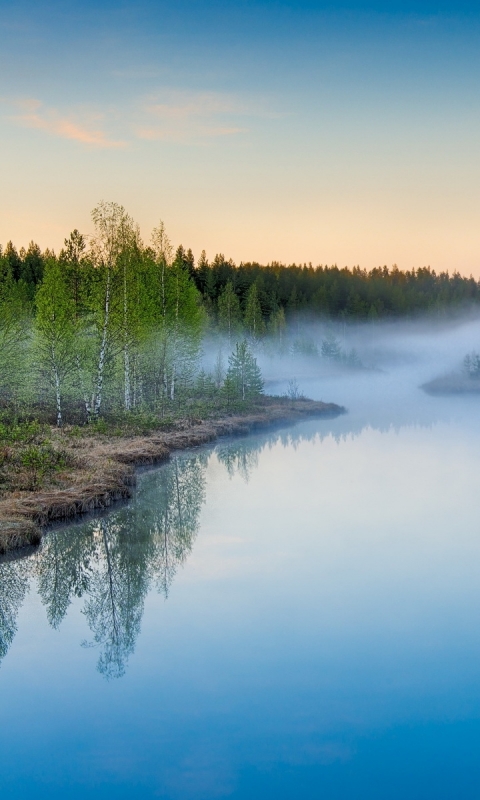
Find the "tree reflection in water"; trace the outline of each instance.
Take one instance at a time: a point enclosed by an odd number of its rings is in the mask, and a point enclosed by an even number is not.
[[[41,549],[32,556],[18,560],[4,560],[0,565],[0,662],[6,654],[15,636],[17,616],[32,579],[36,578],[39,595],[45,607],[48,621],[53,628],[58,628],[74,598],[84,598],[83,613],[87,620],[92,636],[91,640],[83,642],[83,646],[99,648],[98,670],[109,679],[123,675],[140,630],[145,598],[152,584],[166,597],[179,566],[184,563],[192,549],[198,528],[201,508],[205,499],[206,470],[209,452],[202,452],[192,456],[179,456],[157,471],[145,475],[132,502],[104,516],[83,523],[52,531],[44,538]]]
[[[29,579],[30,565],[27,559],[20,560],[5,560],[0,566],[0,662],[6,654],[14,638],[17,628],[16,622],[19,610],[29,587]]]
[[[153,586],[166,598],[178,569],[191,552],[198,529],[201,508],[205,501],[206,470],[211,451],[204,450],[192,455],[179,455],[161,468],[142,476],[134,500],[106,515],[50,532],[44,539],[41,548],[32,556],[18,560],[4,560],[0,565],[0,661],[6,654],[15,636],[17,615],[32,579],[36,579],[39,594],[45,607],[49,624],[55,629],[59,627],[74,598],[83,598],[83,611],[92,635],[82,646],[99,648],[98,669],[107,678],[119,677],[124,674],[128,658],[133,652],[140,629],[146,595]],[[247,480],[257,465],[259,451],[280,441],[286,446],[305,437],[294,432],[288,434],[276,432],[217,445],[215,454],[231,476],[237,473]]]

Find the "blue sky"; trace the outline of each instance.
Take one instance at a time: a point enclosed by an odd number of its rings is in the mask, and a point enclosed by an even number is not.
[[[0,243],[11,239],[23,246],[33,237],[43,246],[59,247],[73,226],[90,231],[89,210],[102,198],[123,203],[140,224],[145,238],[161,217],[174,240],[212,257],[219,251],[238,260],[256,259],[373,266],[396,263],[403,268],[426,265],[480,275],[479,190],[480,13],[472,3],[242,2],[175,2],[0,3],[0,166],[3,190],[0,197]]]

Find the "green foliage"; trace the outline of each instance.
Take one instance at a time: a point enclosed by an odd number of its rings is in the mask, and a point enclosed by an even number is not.
[[[123,415],[152,415],[157,421],[195,412],[194,408],[246,402],[243,398],[260,391],[261,376],[238,392],[239,363],[229,365],[227,375],[220,358],[211,375],[199,374],[202,340],[207,329],[214,339],[217,333],[226,334],[231,343],[244,335],[251,347],[286,353],[286,324],[292,314],[303,311],[349,322],[360,318],[372,324],[384,316],[411,316],[426,311],[437,315],[480,302],[480,284],[472,278],[436,273],[429,268],[401,272],[397,267],[366,270],[321,266],[246,263],[238,266],[220,253],[210,262],[203,251],[196,265],[192,252],[181,246],[174,250],[162,222],[154,229],[149,246],[143,244],[137,225],[121,205],[103,201],[93,210],[94,236],[87,238],[76,229],[68,236],[58,257],[33,243],[18,252],[10,241],[0,253],[0,411],[7,408],[12,422],[30,417],[70,424],[101,424],[100,419],[117,420]],[[362,367],[356,351],[344,352],[331,333],[322,342],[320,355],[347,367]],[[318,357],[317,344],[298,335],[292,346],[294,354]],[[469,375],[476,376],[474,357],[463,367]]]
[[[265,332],[265,323],[263,319],[262,311],[258,291],[257,283],[256,282],[251,285],[247,295],[244,319],[246,329],[253,341],[257,341]]]
[[[45,433],[45,427],[41,425],[38,421],[28,421],[24,422],[18,422],[12,425],[6,424],[0,421],[0,443],[14,443],[27,444],[32,442]]]
[[[207,307],[218,308],[218,299],[229,281],[232,285],[242,307],[246,308],[247,298],[252,287],[255,283],[263,317],[270,318],[278,309],[282,309],[287,318],[298,311],[315,315],[320,314],[333,318],[374,321],[383,317],[412,317],[422,313],[438,315],[480,302],[480,283],[473,278],[462,277],[459,273],[437,273],[428,267],[402,272],[396,267],[379,267],[368,272],[357,267],[352,269],[321,265],[314,267],[310,264],[296,265],[244,263],[237,266],[222,255],[209,264],[205,256],[200,270],[196,270],[194,279]]]
[[[260,369],[255,358],[250,350],[246,340],[236,344],[235,349],[229,358],[229,364],[224,384],[224,392],[229,400],[249,400],[260,396],[263,392],[263,382]]]
[[[20,461],[23,467],[32,471],[39,477],[50,471],[66,468],[68,462],[64,452],[56,449],[48,443],[40,445],[31,445],[22,451],[20,457]]]
[[[235,334],[240,329],[241,321],[241,313],[239,300],[234,290],[232,282],[228,281],[218,297],[218,321],[220,330],[228,336],[229,343]]]
[[[269,319],[268,324],[268,332],[274,337],[278,338],[282,338],[285,333],[286,329],[286,321],[285,312],[283,308],[278,308],[271,312]]]
[[[59,262],[53,258],[46,261],[44,279],[37,292],[36,299],[37,314],[34,322],[38,340],[39,376],[45,375],[46,379],[51,388],[55,400],[57,425],[61,426],[62,420],[63,396],[66,388],[65,382],[76,366],[76,316],[75,302]]]

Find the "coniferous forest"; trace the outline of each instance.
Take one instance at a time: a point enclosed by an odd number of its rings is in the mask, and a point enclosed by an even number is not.
[[[300,313],[348,322],[417,316],[426,313],[440,316],[480,303],[480,283],[459,274],[436,273],[429,267],[402,273],[397,267],[367,270],[321,266],[244,263],[237,265],[220,254],[209,262],[204,251],[196,261],[192,252],[180,245],[175,252],[161,222],[146,243],[142,240],[138,226],[120,204],[101,202],[92,212],[94,234],[88,237],[74,229],[58,254],[32,244],[18,252],[10,241],[0,252],[0,402],[14,417],[34,411],[52,422],[97,422],[107,414],[150,413],[166,415],[193,402],[223,403],[227,408],[261,394],[263,385],[254,353],[261,340],[281,338],[290,319]],[[221,335],[228,344],[230,356],[219,358],[211,374],[201,369],[202,343],[206,335]]]

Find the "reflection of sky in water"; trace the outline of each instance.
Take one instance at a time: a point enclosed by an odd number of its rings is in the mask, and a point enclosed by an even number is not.
[[[183,455],[174,466],[142,474],[137,501],[98,522],[83,522],[63,538],[64,553],[84,536],[84,555],[71,559],[91,582],[81,598],[73,596],[57,629],[48,626],[47,613],[35,590],[35,575],[30,573],[31,588],[19,610],[14,636],[0,668],[0,785],[6,796],[24,798],[215,798],[426,798],[478,798],[480,719],[480,551],[478,486],[480,438],[473,401],[458,398],[447,403],[427,398],[437,422],[425,427],[407,416],[391,428],[362,417],[363,411],[328,421],[308,421],[288,430],[218,444],[209,455]],[[123,678],[108,680],[97,670],[104,640],[89,648],[101,623],[87,613],[92,596],[101,597],[105,555],[98,551],[88,562],[87,549],[99,547],[101,524],[107,525],[127,640]],[[43,598],[52,597],[55,569],[46,576],[41,555],[14,565],[44,578]],[[165,601],[165,556],[161,539],[168,544],[173,572]]]

